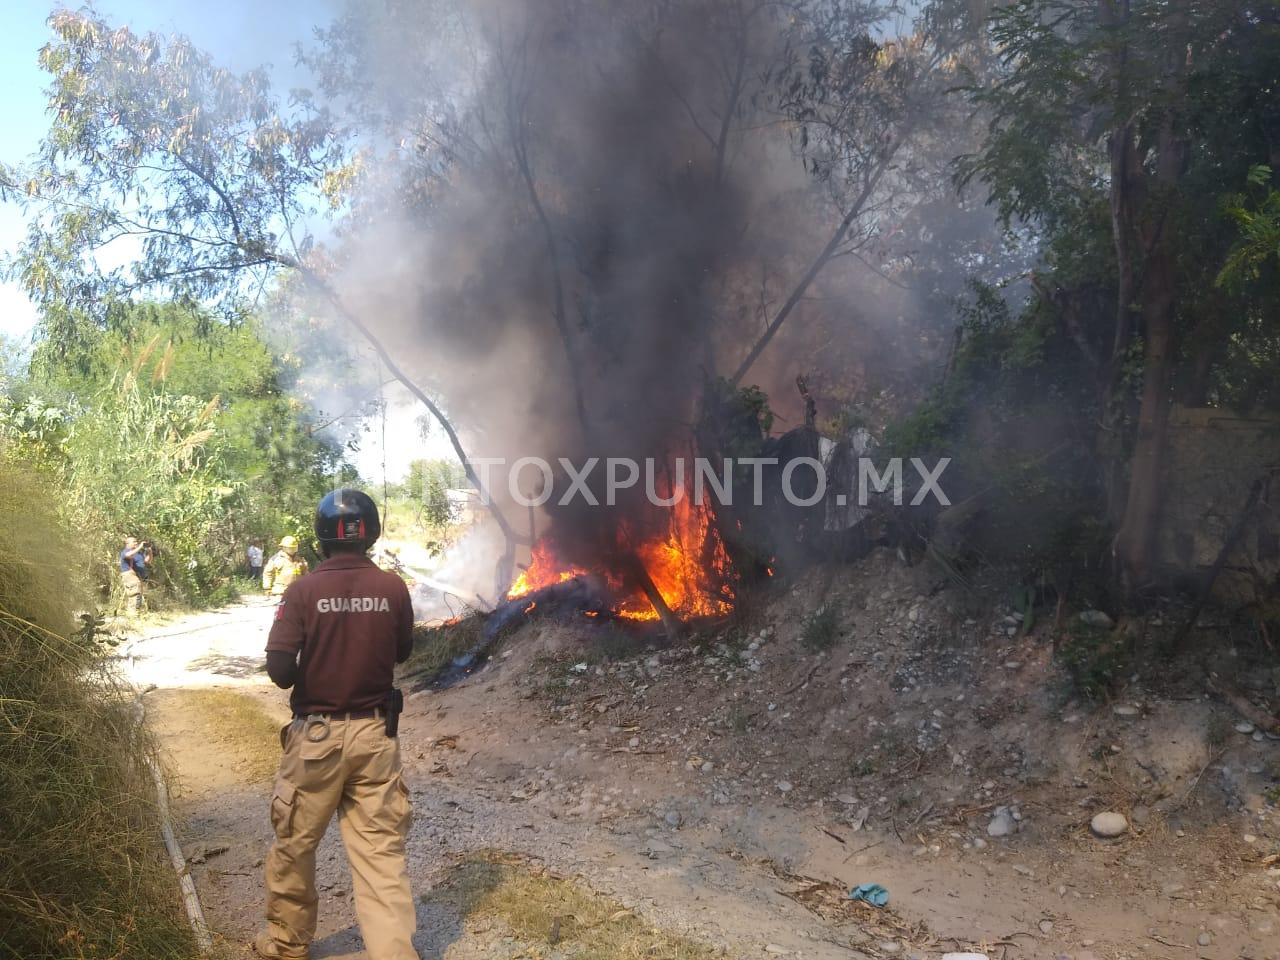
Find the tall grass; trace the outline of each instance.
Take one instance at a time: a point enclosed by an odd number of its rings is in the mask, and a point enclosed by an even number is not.
[[[144,757],[151,746],[125,692],[105,673],[99,654],[75,633],[76,613],[87,606],[86,562],[71,535],[55,519],[54,491],[22,464],[8,460],[0,447],[0,958],[19,960],[152,960],[193,957],[197,951],[182,917],[172,870],[162,857],[154,795]]]

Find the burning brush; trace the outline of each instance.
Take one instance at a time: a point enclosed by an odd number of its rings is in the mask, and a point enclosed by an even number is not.
[[[532,549],[531,562],[517,578],[506,595],[511,600],[529,596],[542,589],[578,578],[591,578],[603,582],[609,599],[607,612],[616,617],[637,621],[660,620],[669,636],[678,636],[681,622],[696,618],[724,616],[731,612],[734,600],[734,573],[708,507],[683,496],[667,510],[667,530],[650,537],[637,537],[635,524],[625,519],[616,526],[609,549],[595,551],[600,569],[590,570],[567,559],[574,551],[558,545],[552,533],[538,539]],[[586,611],[599,617],[601,611]]]

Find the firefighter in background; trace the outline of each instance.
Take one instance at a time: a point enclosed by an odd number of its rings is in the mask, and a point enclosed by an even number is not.
[[[264,591],[272,597],[281,597],[291,584],[308,572],[309,567],[305,559],[298,556],[299,542],[296,537],[287,534],[280,542],[280,549],[268,562],[262,571],[262,583]]]
[[[265,647],[268,675],[278,687],[291,689],[292,723],[281,731],[283,752],[269,810],[275,838],[265,863],[267,925],[253,944],[258,955],[267,958],[307,958],[317,927],[316,850],[336,812],[351,871],[357,915],[369,960],[420,960],[411,940],[417,926],[405,855],[405,839],[411,820],[411,799],[402,775],[396,727],[403,700],[393,686],[394,664],[406,661],[412,649],[413,612],[408,590],[398,576],[379,570],[366,554],[380,533],[380,519],[374,501],[358,490],[340,489],[324,497],[316,511],[315,530],[325,561],[285,591]]]
[[[393,547],[383,547],[374,551],[370,555],[371,560],[382,570],[393,573],[403,578],[405,574],[405,567],[398,554],[398,550]]]

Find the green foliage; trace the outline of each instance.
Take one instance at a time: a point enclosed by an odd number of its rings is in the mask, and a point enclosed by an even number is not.
[[[456,461],[442,460],[416,460],[411,463],[404,485],[406,494],[421,520],[427,527],[439,531],[455,521],[454,508],[447,496],[447,490],[469,487],[462,465]]]
[[[1034,297],[1016,312],[999,290],[976,284],[970,300],[958,305],[962,332],[947,376],[910,415],[888,424],[884,432],[884,454],[904,457],[930,455],[949,456],[948,492],[954,503],[974,499],[979,508],[970,512],[963,529],[942,545],[960,561],[1012,562],[1032,578],[1059,567],[1095,566],[1105,544],[1106,530],[1098,518],[1103,514],[1097,473],[1082,454],[1093,437],[1088,422],[1097,416],[1097,401],[1084,357],[1052,319],[1046,303]]]
[[[336,452],[308,435],[296,404],[282,390],[290,372],[274,357],[250,322],[230,327],[194,313],[171,306],[142,305],[124,314],[114,330],[88,332],[74,350],[54,347],[46,336],[37,346],[30,380],[14,395],[0,398],[0,433],[59,478],[66,517],[85,534],[102,584],[115,583],[115,557],[126,534],[155,544],[153,599],[208,603],[235,595],[231,577],[242,566],[245,543],[255,536],[271,542],[287,532],[307,536],[311,510],[328,485],[337,461]]]
[[[1226,198],[1226,212],[1238,226],[1240,234],[1218,276],[1218,284],[1237,288],[1263,279],[1264,271],[1274,271],[1280,264],[1280,192],[1271,186],[1273,172],[1270,166],[1259,164],[1250,169],[1248,180],[1255,196],[1233,195]]]
[[[759,455],[763,443],[772,429],[774,418],[767,395],[756,385],[736,389],[727,379],[720,377],[706,384],[702,404],[702,417],[698,432],[706,452],[735,460]]]
[[[1144,373],[1139,317],[1144,303],[1167,293],[1143,279],[1158,239],[1173,261],[1174,380],[1181,400],[1246,410],[1259,406],[1280,407],[1280,394],[1271,387],[1280,371],[1280,331],[1276,331],[1274,304],[1280,292],[1280,204],[1267,188],[1274,140],[1273,78],[1280,69],[1280,36],[1266,22],[1246,16],[1238,4],[1101,5],[1084,0],[1020,0],[997,8],[989,20],[990,39],[1001,56],[994,76],[973,82],[969,95],[990,117],[990,129],[979,150],[959,161],[960,182],[981,182],[1016,238],[1033,227],[1041,236],[1043,263],[1034,284],[1046,320],[1073,331],[1072,342],[1088,357],[1087,376],[1119,390],[1113,401],[1122,415],[1115,453],[1125,457],[1136,420],[1130,408]],[[1128,250],[1131,304],[1119,304],[1120,248]]]
[[[118,380],[110,381],[88,399],[88,407],[69,424],[61,449],[69,469],[66,486],[68,515],[78,519],[83,529],[101,532],[100,553],[113,558],[121,535],[135,535],[159,546],[154,565],[157,581],[171,585],[185,599],[209,598],[215,587],[204,548],[228,513],[237,487],[227,478],[217,451],[210,442],[216,434],[219,399],[146,392],[129,371]]]
[[[1067,670],[1074,691],[1079,695],[1096,698],[1112,693],[1123,681],[1132,669],[1133,663],[1132,652],[1124,638],[1119,632],[1108,629],[1089,626],[1074,619],[1057,646],[1057,657]]]
[[[886,426],[884,448],[888,455],[908,456],[961,446],[955,440],[973,427],[974,411],[981,406],[983,417],[1006,421],[1026,416],[1029,402],[1034,410],[1067,394],[1078,369],[1066,345],[1056,338],[1033,303],[1016,316],[1001,291],[987,285],[973,284],[971,299],[957,304],[960,326],[959,342],[948,374],[913,413]],[[966,450],[956,450],[964,460]],[[1077,392],[1073,399],[1084,400]]]
[[[838,606],[829,603],[824,605],[804,620],[801,630],[801,642],[807,649],[817,652],[830,650],[836,645],[842,635],[841,612]]]
[[[1280,68],[1280,35],[1236,4],[1099,4],[1083,0],[1018,0],[995,8],[987,24],[998,62],[968,90],[991,122],[980,148],[959,162],[960,183],[982,183],[1015,242],[1032,236],[1042,251],[1025,303],[983,331],[965,317],[966,340],[945,384],[904,431],[910,439],[950,443],[968,496],[980,498],[964,540],[973,553],[1045,567],[1099,561],[1116,523],[1116,559],[1130,579],[1153,579],[1158,470],[1127,470],[1136,452],[1142,465],[1159,464],[1160,436],[1137,425],[1162,421],[1159,408],[1175,402],[1240,410],[1280,406],[1280,335],[1274,308],[1279,289],[1261,165],[1274,154],[1274,78]],[[1237,196],[1245,182],[1256,192],[1247,201]],[[1148,351],[1147,334],[1169,349]]]
[[[80,11],[58,10],[48,20],[56,38],[41,51],[40,63],[51,79],[49,112],[55,119],[31,169],[0,169],[0,197],[25,203],[34,213],[28,238],[17,258],[15,273],[42,311],[54,352],[80,341],[85,326],[115,324],[141,292],[213,308],[225,319],[242,319],[269,277],[280,267],[296,267],[312,245],[299,226],[327,203],[319,185],[344,160],[327,115],[301,96],[286,114],[275,100],[263,69],[239,75],[219,67],[185,38],[142,34],[114,27],[89,8]],[[129,266],[105,271],[90,254],[120,235],[143,236],[142,256]]]
[[[96,647],[75,631],[76,614],[90,602],[83,546],[55,516],[47,491],[51,480],[30,464],[13,459],[13,449],[0,441],[0,510],[22,521],[0,525],[0,791],[0,957],[17,959],[118,957],[177,960],[197,955],[177,899],[174,875],[162,856],[152,783],[143,753],[151,748],[130,698],[102,668]]]
[[[960,323],[959,342],[948,373],[912,414],[888,424],[882,441],[887,456],[913,456],[950,447],[966,425],[966,416],[976,403],[999,404],[1007,409],[1017,404],[1023,391],[1018,379],[1045,354],[1044,328],[1038,323],[1024,323],[1012,311],[1000,291],[988,285],[972,284],[972,299],[956,304]]]

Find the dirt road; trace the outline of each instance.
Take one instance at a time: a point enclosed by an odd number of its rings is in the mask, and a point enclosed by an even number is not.
[[[1154,896],[1125,878],[1155,868],[1155,837],[1104,848],[1086,838],[1065,835],[1049,843],[931,845],[913,837],[909,819],[887,831],[837,829],[823,810],[786,804],[780,783],[777,800],[734,801],[718,795],[693,758],[624,745],[631,721],[619,719],[597,740],[590,719],[613,705],[589,695],[573,713],[551,718],[527,682],[542,661],[531,643],[454,690],[411,694],[400,738],[416,810],[408,851],[419,905],[419,950],[428,958],[787,956],[812,959],[904,956],[936,959],[949,950],[975,949],[993,958],[1276,957],[1275,905],[1262,899],[1244,903],[1227,873],[1190,878]],[[228,956],[240,956],[260,917],[262,861],[271,839],[266,809],[286,699],[257,668],[272,609],[259,601],[156,628],[131,648],[130,673],[139,684],[156,686],[146,700],[175,777],[182,832],[207,912]],[[319,853],[322,922],[315,957],[363,958],[344,856],[334,828]],[[844,890],[860,882],[880,882],[891,890],[891,904],[883,910],[843,901]]]
[[[254,601],[190,617],[149,630],[127,648],[125,672],[146,694],[148,712],[174,778],[173,794],[185,847],[206,911],[228,956],[249,956],[244,946],[260,920],[262,860],[271,840],[266,808],[277,749],[275,724],[287,722],[287,696],[270,685],[261,671],[261,653],[273,608],[265,602]],[[420,695],[414,701],[401,738],[415,801],[415,823],[409,844],[415,891],[421,895],[419,947],[424,960],[437,957],[514,957],[534,944],[521,944],[501,915],[466,926],[464,915],[485,914],[473,904],[459,904],[452,876],[482,858],[530,864],[534,876],[549,868],[557,879],[589,874],[598,890],[617,892],[617,912],[639,911],[665,928],[658,942],[677,950],[683,933],[714,946],[738,942],[747,929],[762,937],[767,926],[749,904],[702,887],[698,872],[653,865],[653,849],[628,850],[610,838],[608,830],[588,830],[512,800],[511,791],[494,790],[491,776],[466,777],[467,753],[455,750],[460,740],[432,738],[424,711],[436,704]],[[364,958],[355,921],[345,860],[335,826],[323,842],[319,859],[322,919],[315,957]],[[795,956],[848,956],[812,948]],[[776,940],[788,940],[787,931],[780,929]],[[546,895],[549,911],[558,896]]]
[[[415,821],[409,844],[414,891],[422,896],[418,943],[423,959],[573,955],[584,945],[565,938],[556,947],[519,940],[517,923],[457,899],[455,876],[479,859],[527,864],[533,875],[585,879],[594,901],[612,897],[617,913],[643,916],[646,937],[657,927],[659,955],[686,956],[684,941],[737,955],[757,954],[767,946],[775,956],[849,958],[849,951],[823,941],[830,933],[794,903],[776,897],[777,879],[696,847],[686,856],[676,830],[663,842],[617,830],[609,820],[588,825],[544,807],[526,804],[523,792],[506,785],[516,774],[494,775],[491,764],[477,764],[474,746],[505,734],[501,709],[483,709],[475,720],[490,727],[475,739],[450,718],[449,705],[460,691],[444,695],[415,694],[401,734],[415,805]],[[175,781],[174,798],[184,843],[208,916],[229,956],[249,956],[244,946],[260,919],[262,861],[271,839],[266,812],[276,747],[275,724],[287,721],[286,694],[271,687],[258,668],[272,607],[259,601],[155,627],[130,646],[127,671],[136,684],[152,688],[145,699]],[[315,957],[364,958],[355,922],[346,863],[335,826],[322,844],[318,864],[323,913]],[[464,693],[462,714],[475,706]],[[549,912],[560,895],[547,894]]]
[[[263,669],[263,652],[275,607],[269,599],[257,597],[219,609],[185,616],[148,627],[140,636],[122,645],[123,672],[140,690],[153,686],[166,689],[225,686],[234,687],[270,685]]]

